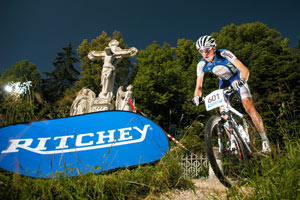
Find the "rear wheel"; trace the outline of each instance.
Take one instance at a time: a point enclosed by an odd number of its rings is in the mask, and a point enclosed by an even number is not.
[[[231,187],[233,183],[234,184],[240,184],[240,180],[242,180],[242,173],[244,168],[244,164],[247,163],[247,158],[245,154],[244,147],[239,137],[231,136],[228,125],[225,125],[221,117],[215,117],[210,119],[209,119],[205,127],[205,143],[207,155],[212,168],[216,176],[220,181],[223,184],[227,187]],[[231,140],[234,141],[234,145],[232,145]],[[220,161],[221,165],[217,162]]]

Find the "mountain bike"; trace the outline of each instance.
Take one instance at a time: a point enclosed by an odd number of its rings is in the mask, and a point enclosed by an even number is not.
[[[224,186],[230,187],[234,184],[240,184],[244,178],[245,174],[244,173],[245,165],[249,164],[249,158],[253,155],[258,155],[261,151],[262,145],[260,137],[258,133],[250,120],[247,120],[242,113],[235,109],[228,101],[226,97],[234,93],[236,91],[231,87],[216,90],[203,98],[207,111],[217,108],[221,108],[222,112],[217,116],[210,118],[206,124],[205,129],[205,146],[209,162],[216,176]]]

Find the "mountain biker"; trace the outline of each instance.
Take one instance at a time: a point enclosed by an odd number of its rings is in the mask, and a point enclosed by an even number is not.
[[[247,83],[249,76],[249,70],[233,53],[228,50],[224,49],[216,50],[216,41],[212,36],[206,35],[199,38],[196,43],[196,48],[203,57],[197,65],[197,75],[196,86],[194,94],[193,102],[197,107],[202,100],[202,87],[203,83],[204,73],[208,71],[216,75],[219,79],[219,88],[225,88],[231,86],[236,90],[241,98],[243,106],[251,118],[256,128],[259,133],[262,140],[262,152],[271,152],[269,141],[266,135],[262,118],[255,108],[249,88]],[[231,101],[232,97],[233,96],[229,97],[229,101]]]

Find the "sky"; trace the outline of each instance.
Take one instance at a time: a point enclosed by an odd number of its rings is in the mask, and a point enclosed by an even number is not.
[[[27,60],[35,64],[40,72],[49,72],[54,70],[52,63],[57,54],[71,42],[75,51],[84,38],[90,41],[100,35],[104,30],[110,37],[115,29],[122,34],[124,41],[128,46],[143,49],[157,41],[161,45],[166,42],[175,47],[178,39],[183,38],[196,41],[200,36],[220,31],[222,27],[232,24],[238,25],[259,21],[276,30],[285,38],[290,39],[290,47],[294,48],[300,36],[300,1],[296,0],[275,1],[263,0],[252,0],[248,1],[238,0],[216,0],[212,1],[204,0],[105,0],[0,0],[0,72],[10,68],[20,61]]]

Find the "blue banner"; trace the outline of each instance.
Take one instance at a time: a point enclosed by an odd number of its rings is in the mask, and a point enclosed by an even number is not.
[[[7,126],[0,129],[0,168],[27,176],[44,178],[49,177],[55,177],[58,172],[62,172],[64,176],[75,176],[89,172],[97,173],[118,168],[133,166],[157,161],[167,153],[169,146],[168,140],[163,130],[157,124],[143,116],[131,112],[117,111],[107,111],[57,119],[20,124]]]

